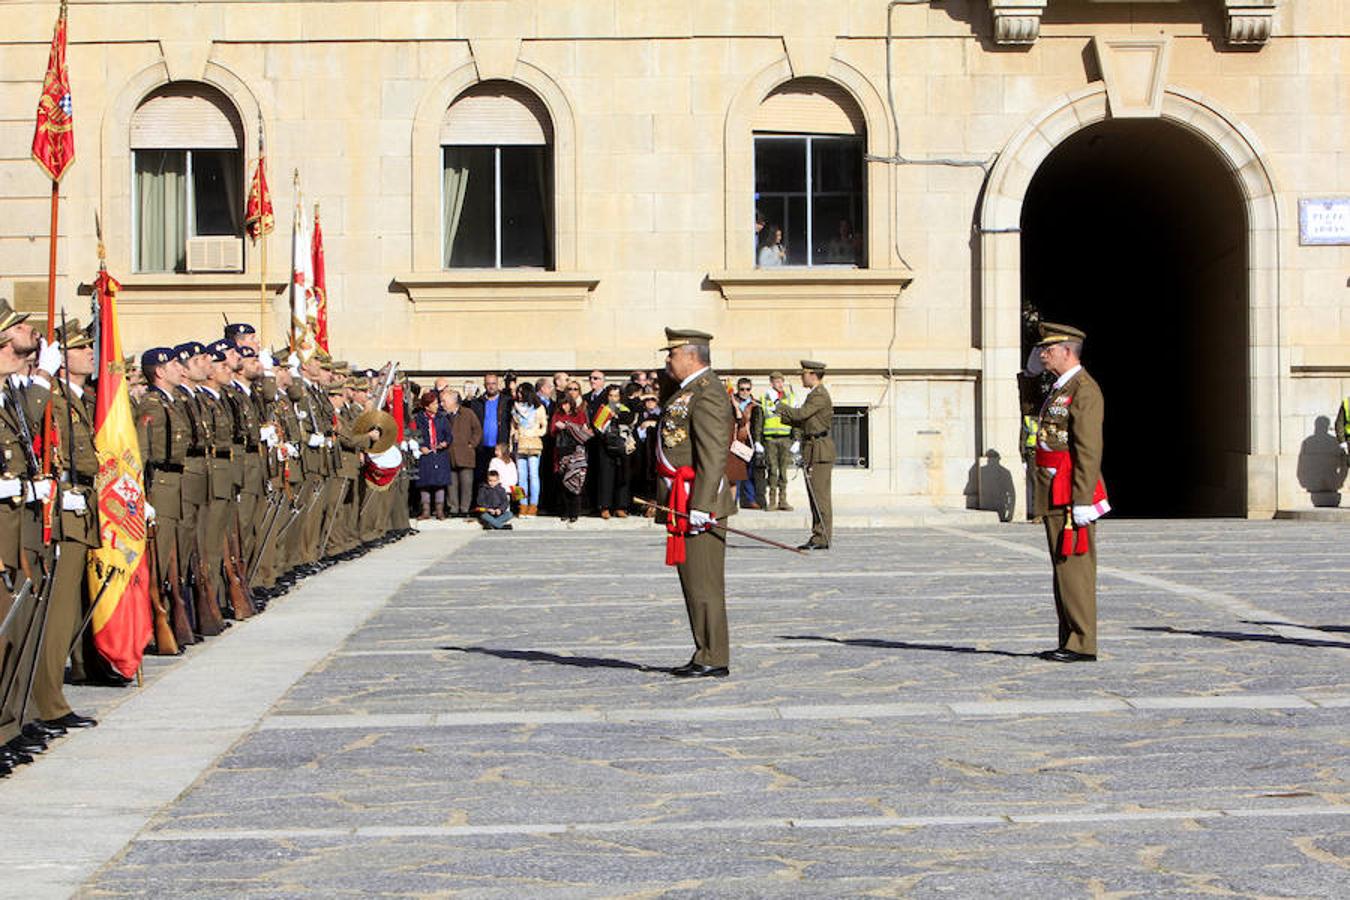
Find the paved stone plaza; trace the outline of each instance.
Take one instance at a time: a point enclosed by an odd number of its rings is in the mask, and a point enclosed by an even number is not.
[[[676,681],[663,671],[691,653],[677,580],[662,564],[661,532],[632,521],[605,533],[545,530],[479,535],[462,529],[430,531],[316,578],[261,617],[182,661],[153,660],[142,692],[87,691],[106,719],[0,785],[0,815],[12,834],[0,843],[6,886],[25,896],[320,896],[465,894],[491,896],[1127,896],[1143,894],[1330,897],[1350,894],[1350,597],[1343,523],[1109,521],[1102,526],[1101,663],[1064,666],[1035,658],[1055,634],[1042,532],[1030,525],[840,531],[834,551],[800,558],[735,540],[728,562],[734,672],[729,680]]]

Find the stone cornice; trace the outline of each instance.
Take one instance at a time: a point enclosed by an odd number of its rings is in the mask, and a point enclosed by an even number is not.
[[[1047,4],[1047,0],[988,0],[993,22],[994,41],[1001,46],[1027,46],[1035,43],[1039,35],[1041,18]]]
[[[993,39],[997,45],[1012,47],[1033,45],[1039,36],[1042,17],[1048,0],[988,0],[993,26]],[[1246,48],[1259,48],[1270,40],[1278,0],[1222,0],[1226,18],[1225,38],[1229,46]]]
[[[715,272],[708,273],[708,280],[718,286],[731,309],[889,308],[897,296],[914,278],[913,270],[907,269],[802,268],[781,268]]]
[[[588,296],[600,282],[598,276],[569,272],[565,273],[523,269],[471,269],[399,275],[394,281],[395,286],[404,290],[418,312],[554,310],[584,310]]]
[[[1227,21],[1226,34],[1227,41],[1230,45],[1245,47],[1259,47],[1267,43],[1271,36],[1277,0],[1224,0]]]

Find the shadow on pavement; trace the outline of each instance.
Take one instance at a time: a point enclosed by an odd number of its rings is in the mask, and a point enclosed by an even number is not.
[[[993,649],[987,650],[973,647],[944,644],[897,641],[873,638],[856,638],[846,639],[815,635],[779,635],[778,639],[792,641],[822,641],[851,646],[886,649],[934,651],[963,654],[994,655],[1017,658],[1040,658],[1040,652],[1019,652]]]
[[[1303,625],[1298,623],[1278,621],[1243,620],[1243,624],[1248,624],[1266,626],[1278,626],[1295,627],[1331,633],[1350,633],[1350,626],[1320,625]]]
[[[491,656],[501,659],[531,662],[541,662],[580,668],[601,668],[628,669],[637,671],[669,674],[672,667],[656,667],[635,663],[628,660],[579,656],[569,656],[542,651],[479,647],[441,646],[436,649]]]
[[[1196,629],[1181,629],[1170,626],[1135,626],[1133,630],[1147,632],[1186,635],[1220,639],[1236,642],[1256,642],[1308,647],[1326,647],[1350,650],[1350,643],[1343,641],[1294,638],[1279,635]],[[1270,623],[1278,626],[1291,623]],[[1291,624],[1289,627],[1305,627]]]

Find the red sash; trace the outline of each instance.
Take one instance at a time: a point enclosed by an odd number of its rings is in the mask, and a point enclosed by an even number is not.
[[[1048,450],[1037,446],[1035,460],[1038,467],[1054,469],[1050,486],[1050,505],[1056,507],[1072,507],[1072,479],[1073,461],[1069,450]],[[1065,559],[1072,555],[1086,555],[1090,548],[1089,531],[1087,527],[1075,527],[1071,511],[1066,516],[1065,527],[1060,538],[1058,555]],[[1094,489],[1092,505],[1099,506],[1107,500],[1104,484],[1099,479]],[[1109,510],[1109,505],[1098,511]]]
[[[670,491],[667,503],[673,512],[667,515],[666,525],[668,534],[667,542],[666,565],[675,566],[686,562],[686,537],[690,531],[688,518],[691,487],[695,472],[692,466],[673,467],[664,457],[659,451],[656,455],[658,473],[669,482]]]

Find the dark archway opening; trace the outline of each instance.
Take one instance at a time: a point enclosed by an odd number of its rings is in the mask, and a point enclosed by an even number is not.
[[[1077,325],[1088,334],[1083,364],[1101,384],[1107,402],[1103,472],[1116,512],[1128,516],[1240,516],[1246,514],[1245,461],[1249,448],[1249,347],[1245,203],[1234,176],[1210,145],[1181,127],[1158,120],[1111,120],[1082,129],[1054,150],[1033,176],[1022,211],[1022,297],[1047,320]]]

